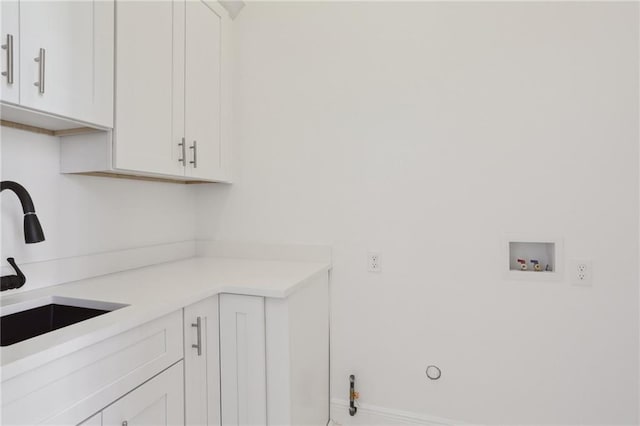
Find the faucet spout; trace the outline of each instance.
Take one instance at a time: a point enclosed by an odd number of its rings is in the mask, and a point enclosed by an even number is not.
[[[4,191],[5,189],[10,190],[16,194],[22,206],[24,217],[24,232],[25,242],[28,244],[41,242],[45,240],[44,234],[41,225],[35,212],[35,208],[31,197],[26,189],[21,185],[16,182],[10,181],[0,181],[0,192]]]

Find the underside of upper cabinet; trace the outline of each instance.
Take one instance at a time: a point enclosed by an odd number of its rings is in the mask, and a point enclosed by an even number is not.
[[[99,132],[101,130],[90,127],[80,127],[62,126],[66,128],[52,130],[50,126],[43,127],[2,119],[0,119],[0,126],[14,128],[20,130],[28,131],[34,133],[45,134],[51,136],[63,136]],[[55,128],[60,126],[51,126]]]
[[[61,136],[60,159],[60,173],[94,176],[109,178],[129,179],[186,184],[193,184],[219,182],[227,183],[229,181],[217,181],[189,178],[185,176],[167,175],[156,173],[142,172],[137,170],[115,169],[111,168],[112,160],[112,131],[88,134],[68,135]]]

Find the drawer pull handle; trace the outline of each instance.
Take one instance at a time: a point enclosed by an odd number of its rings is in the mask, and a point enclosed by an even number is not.
[[[196,328],[197,330],[197,344],[192,344],[192,348],[196,348],[198,356],[201,356],[202,352],[202,348],[201,333],[202,326],[201,317],[198,316],[196,322],[197,323],[192,323],[191,326]]]
[[[46,52],[44,48],[40,48],[38,57],[34,58],[34,61],[38,63],[38,81],[33,84],[37,87],[40,94],[45,94],[45,56]]]
[[[193,141],[193,145],[189,148],[193,150],[193,160],[189,162],[192,164],[194,168],[197,168],[197,142],[196,140]]]
[[[13,61],[14,57],[13,50],[13,35],[7,33],[6,44],[1,45],[2,49],[7,50],[7,71],[2,72],[2,75],[7,77],[7,84],[12,85],[14,82],[14,77],[13,68],[14,70]]]
[[[185,138],[183,137],[181,141],[182,142],[177,145],[181,147],[181,151],[182,157],[177,160],[182,163],[184,166],[186,159],[186,153]]]

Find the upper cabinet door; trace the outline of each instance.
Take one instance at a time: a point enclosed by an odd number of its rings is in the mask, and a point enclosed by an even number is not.
[[[8,102],[15,103],[19,103],[19,42],[20,38],[19,31],[19,5],[18,1],[2,1],[0,4],[1,22],[0,35],[0,45],[2,45],[0,64],[0,68],[2,73],[0,77],[0,100]]]
[[[222,45],[223,17],[226,17],[218,5],[196,0],[187,0],[186,5],[185,96],[185,135],[187,143],[187,163],[186,176],[205,179],[219,179],[221,174],[221,109]]]
[[[20,104],[37,110],[108,127],[113,126],[113,6],[113,1],[22,1],[20,5]]]
[[[184,166],[180,161],[182,149],[179,145],[183,135],[182,129],[174,132],[174,117],[184,114],[173,106],[177,99],[183,98],[184,93],[175,93],[181,86],[174,86],[174,69],[179,70],[183,65],[183,46],[174,41],[174,36],[184,32],[184,3],[165,1],[118,1],[116,6],[116,100],[115,139],[115,168],[171,175],[184,175]]]

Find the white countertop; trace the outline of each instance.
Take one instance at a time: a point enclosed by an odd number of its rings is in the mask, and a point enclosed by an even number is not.
[[[280,298],[285,298],[314,278],[326,273],[330,267],[329,263],[316,262],[255,260],[205,257],[170,262],[101,276],[3,297],[0,301],[1,308],[17,303],[55,296],[102,301],[130,305],[109,313],[9,346],[0,348],[1,374],[3,381],[57,358],[78,350],[194,303],[207,297],[221,293],[228,293]]]

